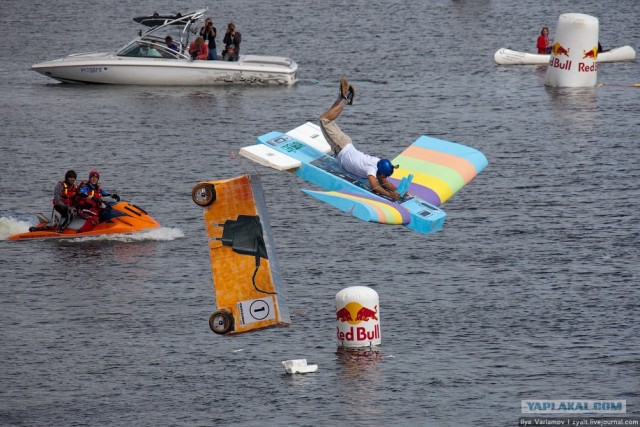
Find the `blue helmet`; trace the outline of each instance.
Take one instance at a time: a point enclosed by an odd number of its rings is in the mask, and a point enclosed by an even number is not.
[[[387,176],[387,177],[392,175],[395,167],[398,167],[393,165],[392,165],[391,161],[387,159],[381,159],[377,164],[377,174],[381,174]]]

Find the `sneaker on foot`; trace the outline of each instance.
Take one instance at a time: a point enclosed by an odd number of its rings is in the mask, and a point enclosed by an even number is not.
[[[347,93],[345,97],[348,103],[348,105],[352,105],[355,95],[355,87],[351,85],[349,85]]]
[[[339,94],[340,98],[345,99],[346,99],[346,96],[349,89],[349,85],[346,79],[344,77],[340,79],[340,87]]]

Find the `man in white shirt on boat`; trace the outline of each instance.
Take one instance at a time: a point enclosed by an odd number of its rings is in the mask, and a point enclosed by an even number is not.
[[[344,109],[345,105],[352,105],[355,93],[355,88],[347,82],[346,78],[341,78],[339,96],[332,106],[320,116],[320,127],[327,141],[334,152],[336,159],[344,170],[360,178],[367,178],[373,192],[390,198],[397,201],[400,197],[395,186],[387,180],[397,166],[393,166],[388,159],[381,159],[364,153],[356,149],[349,136],[342,132],[335,121]]]

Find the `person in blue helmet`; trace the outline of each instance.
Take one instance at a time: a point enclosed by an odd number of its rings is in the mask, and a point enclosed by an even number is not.
[[[88,219],[97,224],[103,214],[102,201],[102,197],[109,197],[118,202],[120,201],[120,197],[114,193],[113,194],[101,188],[98,182],[100,178],[100,173],[96,170],[91,170],[89,174],[89,180],[80,184],[77,193],[77,209],[81,217]]]
[[[382,159],[364,153],[356,149],[351,138],[338,127],[336,120],[347,105],[352,105],[355,93],[355,87],[349,84],[345,78],[341,78],[339,96],[332,106],[319,117],[320,127],[325,138],[332,148],[336,159],[344,170],[360,178],[367,178],[373,192],[390,198],[397,201],[400,197],[395,186],[387,180],[397,166],[392,165],[391,161],[387,159]]]

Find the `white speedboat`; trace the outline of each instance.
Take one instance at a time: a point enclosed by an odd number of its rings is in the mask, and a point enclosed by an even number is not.
[[[198,20],[202,18],[207,8],[182,15],[177,15],[172,19],[163,19],[161,25],[153,26],[116,52],[103,52],[72,54],[63,58],[35,64],[30,69],[65,83],[82,83],[128,85],[199,86],[231,83],[292,85],[296,83],[297,65],[291,58],[275,56],[251,55],[239,55],[238,61],[232,62],[220,60],[192,60],[188,52],[189,45],[196,38],[199,29]],[[178,51],[170,49],[165,43],[166,35],[171,35]]]
[[[548,64],[551,55],[547,54],[538,54],[512,50],[505,48],[500,48],[494,55],[495,62],[501,65],[525,65]],[[603,62],[610,62],[634,60],[636,56],[636,52],[632,47],[627,45],[597,53],[596,61],[600,63]]]

